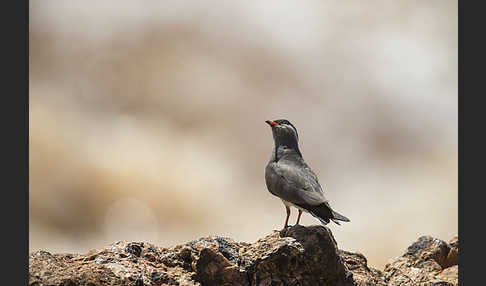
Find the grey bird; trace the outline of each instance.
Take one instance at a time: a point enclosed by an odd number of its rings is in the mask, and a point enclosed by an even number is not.
[[[305,162],[299,149],[298,142],[299,138],[296,128],[287,120],[284,119],[274,120],[270,120],[264,121],[271,126],[274,142],[274,148],[270,160],[266,166],[265,171],[265,179],[267,188],[270,193],[280,198],[285,206],[287,214],[285,222],[284,229],[288,226],[288,221],[290,214],[290,207],[294,207],[298,209],[297,226],[299,223],[302,212],[307,212],[321,221],[324,225],[328,224],[331,220],[336,224],[340,225],[339,221],[350,222],[348,218],[338,213],[331,208],[316,175]]]

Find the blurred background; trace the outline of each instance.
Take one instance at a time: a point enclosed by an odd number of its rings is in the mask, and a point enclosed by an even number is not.
[[[228,236],[238,241],[252,242],[282,227],[285,219],[285,209],[281,201],[266,190],[263,170],[270,157],[273,141],[267,119],[288,118],[298,129],[303,156],[318,176],[334,208],[351,219],[350,223],[330,226],[341,249],[363,252],[370,265],[381,268],[392,258],[402,254],[421,234],[448,240],[457,234],[458,156],[457,1],[308,1],[304,3],[296,1],[58,1],[30,1],[30,169],[29,242],[31,251],[42,249],[53,252],[86,252],[120,240],[147,241],[166,247],[210,235]],[[301,221],[304,225],[319,224],[316,219],[307,214]],[[295,224],[297,213],[294,209],[289,223]]]

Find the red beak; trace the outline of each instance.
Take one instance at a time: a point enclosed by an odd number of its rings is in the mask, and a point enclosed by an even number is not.
[[[274,127],[272,126],[278,125],[278,123],[274,121],[268,120],[264,121],[271,126]]]

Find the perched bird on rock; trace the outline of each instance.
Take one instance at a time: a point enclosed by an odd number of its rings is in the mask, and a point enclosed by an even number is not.
[[[285,222],[284,228],[288,227],[288,222],[291,206],[297,208],[299,212],[296,224],[299,224],[300,219],[302,212],[307,212],[320,220],[324,225],[328,224],[330,220],[339,225],[339,221],[344,221],[349,222],[349,219],[333,210],[325,196],[317,177],[304,160],[298,146],[298,134],[296,129],[288,120],[282,119],[273,121],[271,120],[264,121],[271,126],[274,142],[274,148],[270,160],[266,166],[265,171],[265,179],[267,188],[270,193],[280,198],[285,206],[287,214]]]

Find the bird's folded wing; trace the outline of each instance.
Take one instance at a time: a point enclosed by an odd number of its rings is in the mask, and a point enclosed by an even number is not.
[[[285,200],[292,203],[299,204],[318,205],[327,201],[325,197],[322,189],[318,181],[316,176],[308,166],[297,166],[276,162],[270,166],[270,171],[275,173],[273,175],[278,179],[279,187],[274,190],[278,193],[276,195]]]

